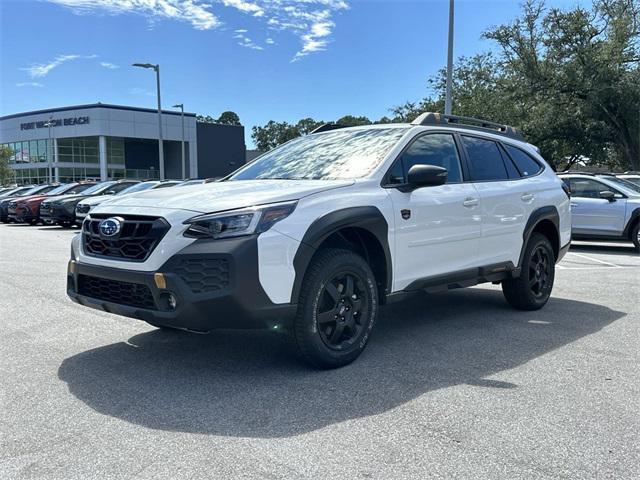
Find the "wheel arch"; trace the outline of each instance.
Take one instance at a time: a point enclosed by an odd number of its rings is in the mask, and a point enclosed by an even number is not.
[[[306,271],[315,254],[324,248],[338,247],[350,249],[363,256],[370,266],[375,276],[378,286],[380,303],[384,302],[386,295],[391,290],[392,274],[392,263],[388,239],[388,224],[384,216],[377,207],[370,206],[364,207],[352,207],[333,211],[315,220],[308,228],[295,255],[293,263],[295,275],[291,298],[291,303],[297,303]]]
[[[523,233],[523,242],[517,268],[522,268],[525,249],[530,237],[534,233],[540,233],[546,236],[549,240],[553,249],[556,261],[558,261],[561,249],[560,241],[560,231],[559,227],[560,221],[560,217],[558,211],[555,206],[544,206],[533,211],[528,220]]]
[[[636,207],[631,214],[629,220],[628,220],[622,235],[625,238],[631,239],[632,231],[636,224],[640,222],[640,207]]]

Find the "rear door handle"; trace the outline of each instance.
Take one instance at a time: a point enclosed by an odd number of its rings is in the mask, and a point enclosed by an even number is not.
[[[529,202],[533,200],[534,199],[534,195],[529,193],[525,194],[524,193],[521,197],[522,201],[527,202]]]
[[[463,206],[469,208],[471,208],[477,206],[479,202],[477,198],[473,198],[469,197],[463,201]]]
[[[570,202],[570,206],[572,207],[576,207],[580,204],[574,202]]]

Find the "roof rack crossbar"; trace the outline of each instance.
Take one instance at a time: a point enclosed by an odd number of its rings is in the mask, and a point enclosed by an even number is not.
[[[450,125],[472,130],[490,131],[490,132],[518,140],[524,141],[522,134],[514,127],[498,123],[470,117],[443,114],[432,112],[425,112],[410,123],[414,125],[430,126],[437,125]]]
[[[334,123],[326,123],[322,125],[321,125],[309,133],[312,134],[324,132],[343,128],[346,128],[347,126]]]

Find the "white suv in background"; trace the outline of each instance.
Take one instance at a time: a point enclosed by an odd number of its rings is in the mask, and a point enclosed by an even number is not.
[[[68,294],[76,303],[145,321],[155,326],[201,331],[223,328],[265,327],[288,332],[298,353],[311,364],[325,369],[352,362],[367,345],[381,305],[404,293],[465,287],[484,282],[501,283],[506,300],[515,308],[530,310],[544,307],[552,291],[555,264],[569,248],[571,225],[569,199],[560,180],[532,146],[512,128],[480,120],[426,113],[411,123],[347,128],[327,124],[308,136],[295,139],[263,155],[219,182],[175,189],[152,190],[96,206],[85,219],[81,233],[74,238],[68,272]]]

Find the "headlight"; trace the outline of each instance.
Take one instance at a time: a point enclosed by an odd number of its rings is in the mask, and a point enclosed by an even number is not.
[[[189,226],[183,235],[190,238],[210,238],[217,239],[263,233],[279,221],[289,216],[295,209],[297,202],[293,201],[254,207],[230,211],[196,216],[187,220],[183,223]]]

